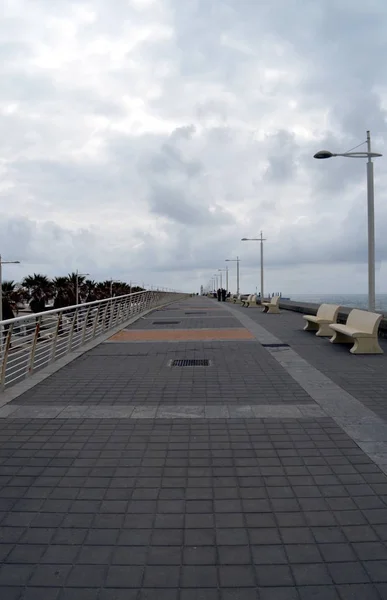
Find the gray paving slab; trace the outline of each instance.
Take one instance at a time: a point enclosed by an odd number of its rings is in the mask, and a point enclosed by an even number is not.
[[[144,405],[157,406],[165,404],[221,405],[278,404],[308,404],[312,402],[308,394],[258,342],[223,342],[148,343],[102,344],[13,401],[18,404],[106,405]],[[213,365],[208,368],[174,368],[169,367],[171,360],[180,358],[208,358]]]
[[[178,313],[168,314],[168,316],[162,315],[155,313],[153,318],[142,318],[132,325],[129,326],[125,329],[134,330],[162,330],[166,329],[170,330],[193,329],[240,328],[240,321],[228,315],[225,311],[221,311],[221,314],[191,317]]]
[[[50,407],[45,405],[39,406],[29,406],[25,405],[17,406],[3,415],[0,412],[0,418],[27,419],[32,417],[36,419],[50,419],[54,418],[63,419],[69,418],[102,419],[120,419],[124,418],[139,419],[162,419],[167,418],[171,419],[190,418],[245,418],[281,418],[324,417],[328,416],[322,409],[314,404],[306,405],[221,405],[199,405],[195,406],[189,405],[165,405],[157,407],[143,406],[128,407],[118,406],[95,406],[91,405],[73,406],[62,406]],[[366,439],[373,439],[368,432]],[[380,433],[379,437],[385,438],[385,434]],[[357,421],[353,427],[359,428]]]
[[[0,514],[0,593],[2,598],[140,598],[213,599],[337,598],[385,598],[387,547],[387,477],[331,418],[194,420],[96,419],[11,419],[0,419]]]
[[[267,350],[300,385],[319,406],[330,416],[367,452],[368,439],[378,443],[378,451],[370,451],[370,456],[386,473],[387,453],[387,441],[383,441],[387,436],[387,423],[355,397],[330,379],[323,373],[298,354],[295,349],[290,347],[274,348],[268,347]],[[254,319],[242,313],[235,308],[228,306],[227,310],[239,318],[242,323],[259,339],[266,339],[265,334],[266,329],[262,324],[262,319],[268,329],[273,322],[277,327],[282,314],[278,315],[268,315],[256,310],[252,312]],[[276,337],[276,343],[282,344],[281,338]],[[355,356],[355,360],[362,357]],[[272,320],[273,316],[278,320]]]
[[[247,310],[232,304],[232,308],[265,328],[284,343],[288,343],[300,356],[323,373],[330,379],[384,419],[387,420],[387,404],[385,400],[387,387],[387,371],[386,367],[387,353],[387,340],[381,339],[380,344],[384,351],[384,355],[372,355],[354,356],[349,353],[348,346],[330,344],[328,339],[318,338],[312,333],[303,331],[304,321],[300,313],[282,310],[281,315],[266,315],[261,313],[259,307]]]
[[[360,401],[293,348],[278,349],[261,346],[282,339],[278,332],[264,331],[264,324],[243,322],[257,336],[254,343],[123,344],[99,346],[2,409],[0,413],[0,598],[28,599],[167,600],[317,600],[382,599],[387,597],[387,484],[384,422]],[[173,357],[201,358],[205,351],[213,362],[211,369],[180,370],[176,376],[165,365]],[[202,307],[227,312],[227,308],[207,299],[193,298],[177,307],[183,312]],[[343,409],[332,416],[326,413],[339,405]]]

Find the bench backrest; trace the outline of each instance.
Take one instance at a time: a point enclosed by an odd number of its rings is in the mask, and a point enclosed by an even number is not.
[[[334,323],[337,321],[338,312],[339,312],[340,305],[330,304],[324,303],[319,306],[316,316],[322,319],[328,320]]]
[[[275,296],[271,298],[270,303],[272,305],[277,306],[279,304],[280,296]]]
[[[363,310],[354,309],[349,313],[346,324],[348,327],[352,327],[364,332],[375,335],[377,333],[380,322],[382,318],[382,315]]]
[[[256,295],[254,294],[250,294],[252,295],[249,295],[248,301],[251,303],[255,301],[256,301]]]

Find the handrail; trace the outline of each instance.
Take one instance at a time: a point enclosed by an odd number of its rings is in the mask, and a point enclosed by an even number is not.
[[[185,294],[152,290],[148,290],[86,303],[25,315],[0,322],[0,390],[2,391],[19,382],[77,349],[120,325],[124,326],[129,320],[144,313],[149,310],[183,298]]]
[[[73,310],[78,307],[82,307],[101,304],[102,303],[110,302],[112,299],[116,300],[121,298],[125,298],[129,296],[133,296],[140,295],[147,292],[136,292],[134,293],[124,295],[111,297],[100,300],[68,306],[62,308],[46,310],[42,312],[37,313],[33,313],[33,316],[37,317],[41,315],[45,315],[56,314],[61,311],[68,311]],[[31,314],[30,314],[19,317],[15,317],[11,319],[0,321],[0,324],[9,324],[13,322],[18,321],[26,320],[31,318]],[[159,292],[156,290],[152,293],[166,293],[164,292]]]

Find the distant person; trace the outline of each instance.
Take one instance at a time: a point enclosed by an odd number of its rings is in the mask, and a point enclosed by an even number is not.
[[[222,289],[221,292],[222,301],[225,302],[226,300],[226,293],[227,293],[225,289]]]
[[[217,298],[220,303],[221,300],[221,296],[222,290],[219,288],[218,287],[217,294]]]

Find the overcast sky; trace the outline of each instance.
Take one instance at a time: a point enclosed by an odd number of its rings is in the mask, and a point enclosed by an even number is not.
[[[375,185],[377,292],[387,292],[386,112],[387,108],[387,4],[385,0],[112,0],[2,0],[3,14],[0,27],[1,210],[0,251],[4,260],[21,260],[21,266],[4,266],[4,278],[19,278],[35,271],[54,276],[78,269],[96,279],[109,277],[196,291],[230,258],[241,257],[241,291],[254,291],[259,282],[259,243],[239,241],[243,237],[257,237],[262,228],[265,239],[265,290],[285,294],[367,292],[367,229],[365,160],[337,159],[314,161],[313,154],[322,147],[342,153],[365,140],[367,128],[372,131],[374,150],[386,154],[375,161]],[[235,289],[235,277],[230,277],[230,288]]]

